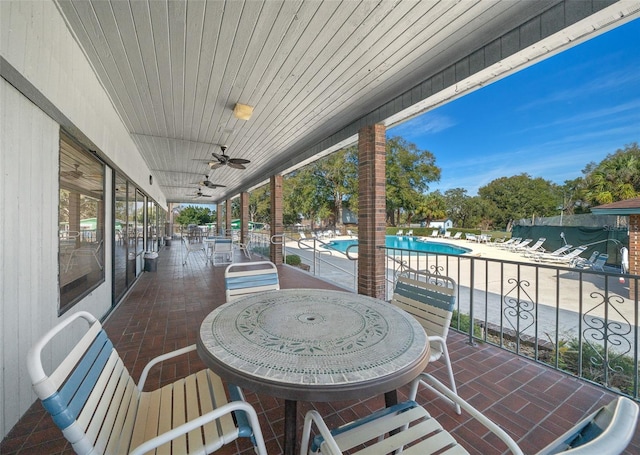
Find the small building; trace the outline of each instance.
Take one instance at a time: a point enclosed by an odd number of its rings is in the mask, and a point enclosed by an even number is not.
[[[445,219],[433,220],[429,222],[429,226],[430,228],[439,229],[440,232],[445,232],[453,227],[453,223],[452,220],[447,218],[448,219]]]

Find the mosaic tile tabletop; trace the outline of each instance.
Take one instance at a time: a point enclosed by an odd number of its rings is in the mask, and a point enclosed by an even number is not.
[[[201,325],[200,341],[215,359],[233,369],[248,373],[254,377],[286,384],[324,384],[337,385],[378,379],[413,367],[427,355],[427,339],[424,330],[414,318],[387,302],[352,293],[324,290],[290,289],[258,294],[223,305],[207,316]]]

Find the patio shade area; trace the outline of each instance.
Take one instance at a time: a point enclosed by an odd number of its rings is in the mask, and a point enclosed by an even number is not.
[[[550,369],[492,346],[467,344],[467,336],[450,332],[448,344],[460,395],[505,429],[519,444],[526,453],[536,453],[582,418],[614,398],[613,394],[598,387]],[[203,254],[192,254],[183,267],[183,254],[179,242],[160,251],[157,272],[143,274],[130,292],[105,322],[104,326],[132,375],[137,381],[145,364],[155,356],[196,342],[200,323],[211,311],[224,302],[223,267],[213,267]],[[60,454],[73,453],[70,446],[45,412],[37,401],[0,444],[0,454]],[[505,449],[493,437],[483,438],[486,432],[464,412],[459,417],[452,407],[423,389],[416,399],[473,454],[503,453]],[[300,434],[305,413],[312,408],[317,409],[332,427],[366,415],[384,406],[383,395],[364,400],[324,403],[299,403],[297,420]],[[284,400],[245,391],[247,399],[258,412],[269,453],[276,454],[282,453],[284,426]],[[187,359],[180,357],[178,361],[169,361],[153,371],[147,382],[151,390],[205,367],[194,351]],[[279,265],[280,287],[285,288],[341,289],[295,268]],[[254,453],[247,441],[241,439],[216,452],[223,454],[249,454]],[[438,379],[445,379],[447,374],[441,361],[427,367]],[[640,453],[640,432],[637,428],[634,438],[625,454]],[[407,398],[408,389],[405,385],[399,392],[399,400]],[[240,252],[235,252],[235,261],[246,260]]]

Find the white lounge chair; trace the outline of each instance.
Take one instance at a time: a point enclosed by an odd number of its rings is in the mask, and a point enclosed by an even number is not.
[[[462,233],[462,231],[457,231],[459,232],[456,232],[452,238],[452,239],[456,240],[461,239]]]
[[[501,249],[507,249],[513,245],[518,243],[523,239],[519,237],[512,237],[512,238],[508,240],[498,244],[496,246]]]
[[[596,251],[590,258],[584,261],[576,260],[573,265],[576,267],[586,269],[604,272],[604,267],[609,257],[609,255],[605,253],[599,255]],[[597,256],[594,258],[593,256]]]
[[[544,251],[544,248],[542,246],[546,240],[546,238],[539,238],[534,244],[529,246],[524,246],[526,247],[516,249],[516,251],[518,251],[524,255],[526,257],[534,254],[539,251]]]
[[[536,258],[536,260],[553,263],[565,265],[572,265],[587,248],[586,246],[580,246],[571,251],[566,254],[555,257],[553,256],[543,256],[539,258]]]
[[[375,412],[370,415],[330,431],[317,410],[309,410],[305,417],[301,447],[301,453],[324,454],[337,455],[347,451],[351,454],[384,454],[401,452],[415,454],[446,453],[469,454],[438,421],[414,401],[407,401]],[[600,454],[614,455],[622,453],[632,440],[638,418],[638,405],[629,398],[619,397],[584,419],[537,454],[550,455],[568,451],[573,455],[589,455]],[[424,373],[418,378],[463,408],[469,415],[492,433],[491,437],[500,439],[513,455],[524,455],[515,441],[501,428],[471,405],[430,375]],[[311,427],[315,424],[320,434],[310,441]],[[496,448],[495,453],[504,452]]]
[[[431,234],[430,237],[434,238],[438,237],[439,231],[438,229],[434,229]]]
[[[520,241],[520,242],[513,244],[506,248],[509,251],[514,252],[520,250],[528,245],[534,240],[530,238],[529,239],[525,239]]]
[[[399,229],[396,233],[397,236],[401,236],[405,234],[404,233],[403,229]]]
[[[569,244],[567,244],[551,252],[539,252],[534,254],[533,257],[535,260],[539,260],[544,257],[558,257],[563,255],[567,253],[573,248],[573,245]]]
[[[451,233],[450,231],[446,231],[443,235],[443,238],[447,239],[451,238]]]

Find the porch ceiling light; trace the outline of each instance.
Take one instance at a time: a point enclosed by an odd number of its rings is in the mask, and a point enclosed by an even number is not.
[[[253,107],[248,105],[237,103],[234,108],[233,113],[235,117],[241,120],[248,120],[250,119],[253,112]]]

